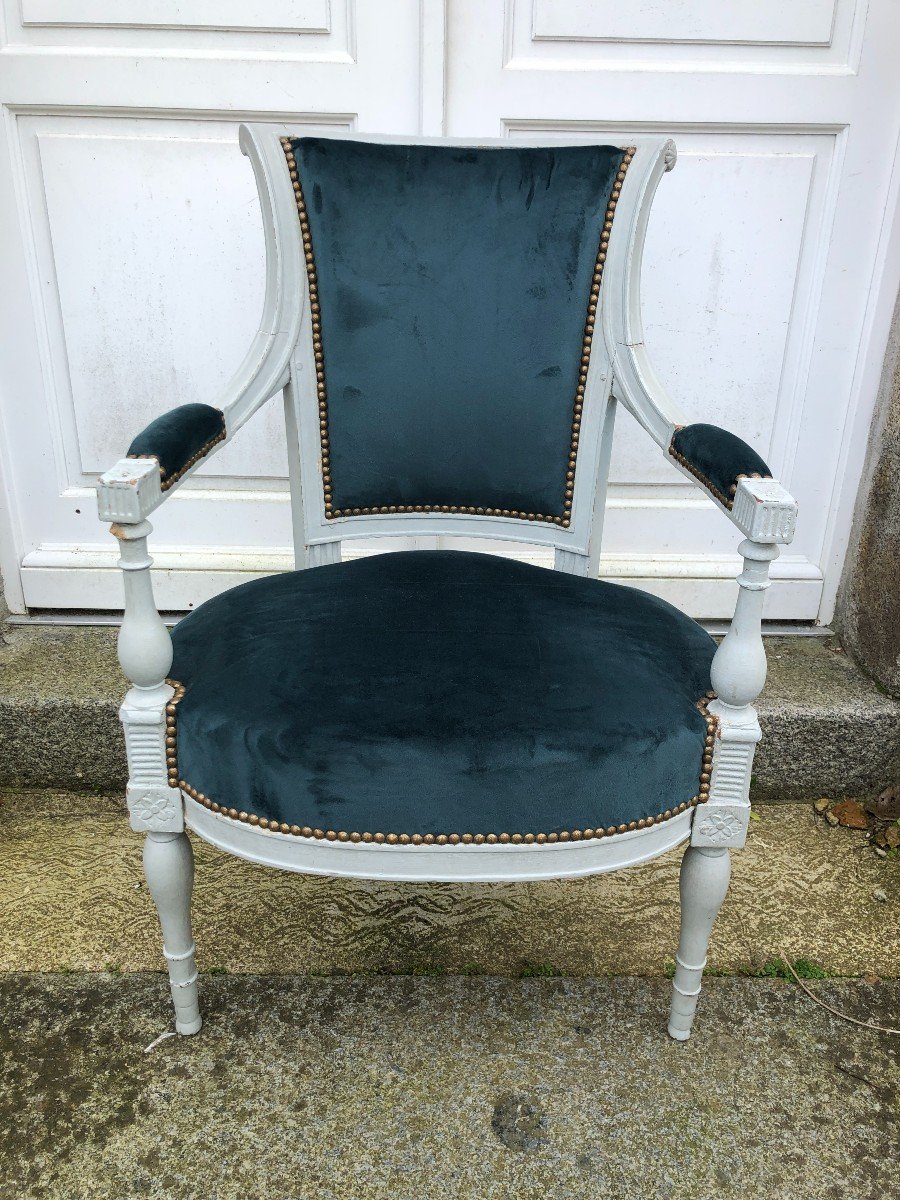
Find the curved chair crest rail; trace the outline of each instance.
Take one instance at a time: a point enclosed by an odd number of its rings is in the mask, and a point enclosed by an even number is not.
[[[145,872],[160,918],[179,1033],[201,1027],[190,911],[193,859],[186,829],[236,856],[287,870],[385,880],[528,880],[578,876],[630,867],[687,841],[681,876],[682,922],[668,1032],[681,1041],[690,1035],[712,923],[729,885],[730,850],[742,847],[748,826],[750,768],[760,730],[753,704],[767,671],[760,624],[770,563],[793,535],[797,506],[752,448],[717,426],[684,421],[655,375],[645,350],[639,295],[642,250],[652,197],[676,155],[669,139],[636,140],[626,145],[304,136],[266,125],[244,125],[239,140],[255,171],[263,216],[267,271],[260,329],[234,379],[213,403],[190,402],[154,420],[98,484],[99,514],[119,540],[126,598],[118,657],[131,685],[121,708],[129,766],[127,798],[132,828],[145,834]],[[275,395],[284,402],[297,571],[238,587],[209,601],[168,632],[155,608],[147,549],[150,514]],[[670,604],[597,579],[614,416],[619,403],[641,424],[675,469],[700,486],[744,536],[735,619],[720,646]],[[341,563],[342,539],[414,534],[481,537],[553,547],[555,572],[496,556],[447,551],[398,552]]]

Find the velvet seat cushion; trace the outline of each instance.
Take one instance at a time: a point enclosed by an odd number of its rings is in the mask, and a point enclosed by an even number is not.
[[[697,800],[709,721],[703,710],[715,644],[699,626],[667,603],[637,590],[557,572],[486,554],[428,551],[391,553],[252,581],[208,601],[177,625],[173,633],[177,775],[192,795],[252,822],[310,836],[398,835],[402,841],[445,835],[516,835],[591,835],[663,818]]]

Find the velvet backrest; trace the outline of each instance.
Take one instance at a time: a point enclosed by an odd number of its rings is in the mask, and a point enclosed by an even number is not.
[[[470,147],[373,143],[315,137],[281,139],[294,189],[306,263],[318,406],[325,520],[372,514],[463,513],[569,525],[587,378],[607,247],[618,197],[632,154],[627,148],[597,145]]]

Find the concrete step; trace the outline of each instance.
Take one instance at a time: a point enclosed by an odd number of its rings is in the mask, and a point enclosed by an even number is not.
[[[126,782],[125,754],[116,712],[126,686],[116,661],[114,629],[104,628],[29,626],[8,628],[0,654],[0,786],[66,789],[76,791],[122,791]],[[862,795],[882,787],[900,772],[900,706],[863,675],[842,651],[836,638],[767,638],[770,676],[758,706],[765,735],[755,761],[752,793],[755,799],[790,801],[823,796]]]
[[[522,884],[403,884],[318,878],[271,871],[227,856],[194,838],[197,860],[194,907],[199,966],[203,972],[274,974],[559,974],[567,976],[660,975],[673,960],[678,934],[678,849],[638,869],[585,879]],[[159,970],[162,964],[159,928],[141,871],[141,837],[129,831],[121,799],[45,792],[6,792],[0,798],[0,972]],[[753,973],[776,958],[808,959],[833,976],[900,976],[900,859],[878,859],[860,832],[827,826],[808,804],[759,805],[745,851],[735,854],[731,888],[715,928],[709,966],[719,972]]]
[[[144,1053],[166,1027],[169,1001],[162,975],[10,976],[0,980],[0,1081],[5,1132],[0,1140],[0,1200],[262,1200],[750,1200],[852,1200],[896,1196],[896,1050],[890,1035],[850,1026],[792,985],[775,980],[707,979],[693,1036],[688,1044],[675,1044],[664,1034],[669,985],[658,980],[204,978],[204,1028],[196,1037],[166,1039]],[[899,984],[828,981],[811,985],[823,1003],[860,1020],[895,1027]]]

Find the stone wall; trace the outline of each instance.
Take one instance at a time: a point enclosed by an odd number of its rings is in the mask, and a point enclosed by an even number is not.
[[[900,301],[898,297],[868,448],[866,467],[858,495],[852,533],[838,599],[835,624],[845,647],[864,671],[893,696],[900,696]]]

